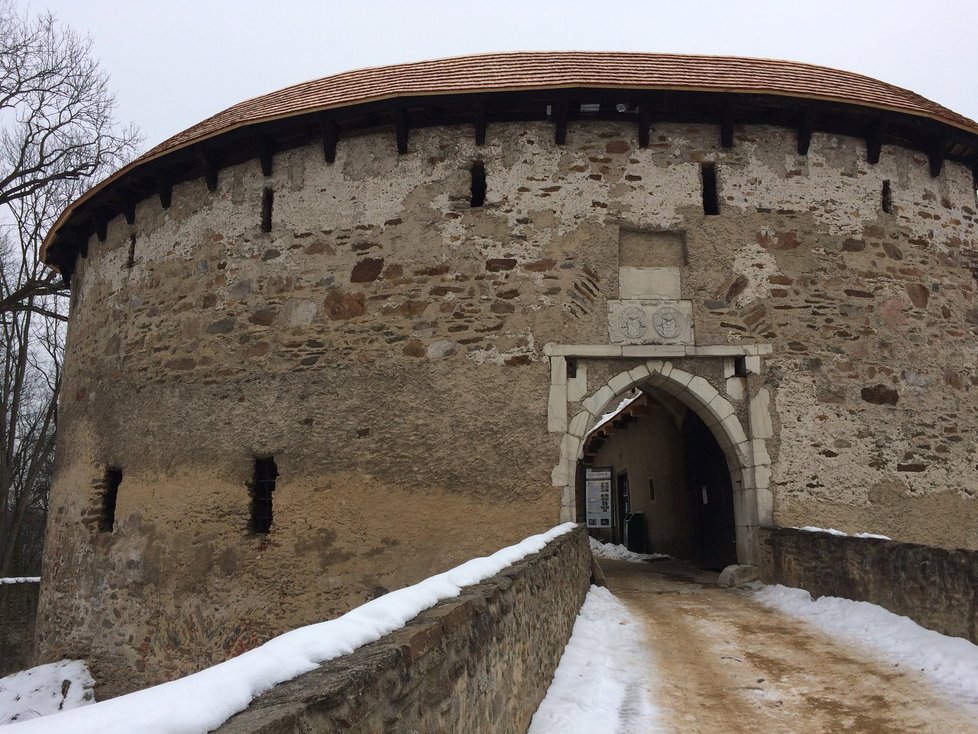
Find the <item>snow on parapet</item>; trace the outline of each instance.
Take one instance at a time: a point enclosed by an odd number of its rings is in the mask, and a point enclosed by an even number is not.
[[[458,596],[464,587],[471,586],[497,574],[509,566],[542,549],[552,540],[573,530],[577,524],[566,523],[485,557],[475,559],[409,587],[393,591],[358,607],[336,619],[305,626],[281,635],[235,658],[179,679],[92,705],[13,725],[3,733],[26,734],[33,732],[48,734],[105,734],[109,732],[139,732],[143,734],[192,734],[210,731],[247,706],[253,698],[277,684],[312,670],[322,663],[347,654],[403,626],[417,615],[444,599]]]
[[[805,526],[803,527],[795,527],[789,528],[807,532],[818,532],[843,537],[849,537],[849,534],[832,528],[821,528],[813,526]],[[884,535],[863,532],[861,533],[853,534],[852,537],[873,539],[892,540],[892,538]]]
[[[0,585],[10,584],[31,583],[40,583],[40,577],[5,577],[0,579]]]

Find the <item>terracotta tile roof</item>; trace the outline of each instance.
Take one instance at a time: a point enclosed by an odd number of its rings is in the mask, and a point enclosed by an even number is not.
[[[299,84],[239,103],[174,136],[147,152],[145,159],[243,125],[303,113],[392,98],[442,94],[580,87],[755,93],[836,101],[927,117],[973,133],[978,133],[977,123],[911,91],[855,73],[796,62],[750,58],[639,53],[581,52],[533,52],[476,55],[357,70]]]

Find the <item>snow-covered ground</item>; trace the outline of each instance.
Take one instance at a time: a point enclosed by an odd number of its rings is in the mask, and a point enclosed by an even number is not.
[[[755,595],[761,603],[803,620],[829,635],[872,653],[906,669],[919,672],[950,693],[978,703],[978,646],[961,638],[947,636],[920,626],[908,618],[893,613],[874,604],[833,597],[823,597],[813,601],[808,591],[776,585],[762,588]]]
[[[650,691],[652,679],[648,674],[650,653],[641,622],[608,589],[592,586],[580,611],[548,692],[533,717],[528,734],[618,734],[662,731]]]
[[[60,711],[65,711],[94,702],[94,681],[84,661],[63,660],[59,662],[39,666],[0,678],[0,725],[29,720]]]
[[[210,731],[247,706],[255,696],[279,683],[316,668],[321,663],[348,653],[393,631],[441,600],[459,595],[463,587],[478,583],[542,548],[550,541],[576,527],[574,523],[566,523],[485,557],[471,560],[449,571],[429,578],[415,585],[394,591],[360,606],[336,619],[293,630],[237,657],[183,678],[95,704],[12,725],[3,733],[18,734],[107,734],[111,732],[138,732],[142,734],[192,734]]]
[[[615,560],[639,562],[658,559],[667,558],[668,556],[661,554],[642,554],[633,552],[629,550],[624,546],[607,543],[603,543],[591,537],[589,540],[592,553],[596,558]]]
[[[40,583],[40,577],[4,577],[0,579],[0,584],[36,583]]]

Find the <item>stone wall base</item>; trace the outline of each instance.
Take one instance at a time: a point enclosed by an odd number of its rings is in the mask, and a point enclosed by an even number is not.
[[[805,589],[814,597],[833,596],[874,603],[932,630],[976,642],[976,613],[978,598],[978,551],[954,550],[878,539],[849,537],[790,529],[761,528],[760,533],[760,574],[763,582]]]
[[[33,666],[33,645],[39,589],[39,582],[22,582],[11,584],[0,584],[0,677]]]

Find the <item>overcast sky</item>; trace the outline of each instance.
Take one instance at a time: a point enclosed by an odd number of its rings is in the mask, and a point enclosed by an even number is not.
[[[144,131],[144,149],[239,101],[295,83],[356,68],[470,53],[517,50],[613,50],[744,55],[800,60],[859,72],[911,89],[974,119],[978,119],[978,0],[672,0],[559,0],[353,0],[42,0],[16,0],[35,12],[50,9],[70,27],[92,38],[95,52],[118,95],[120,120],[134,122]]]

